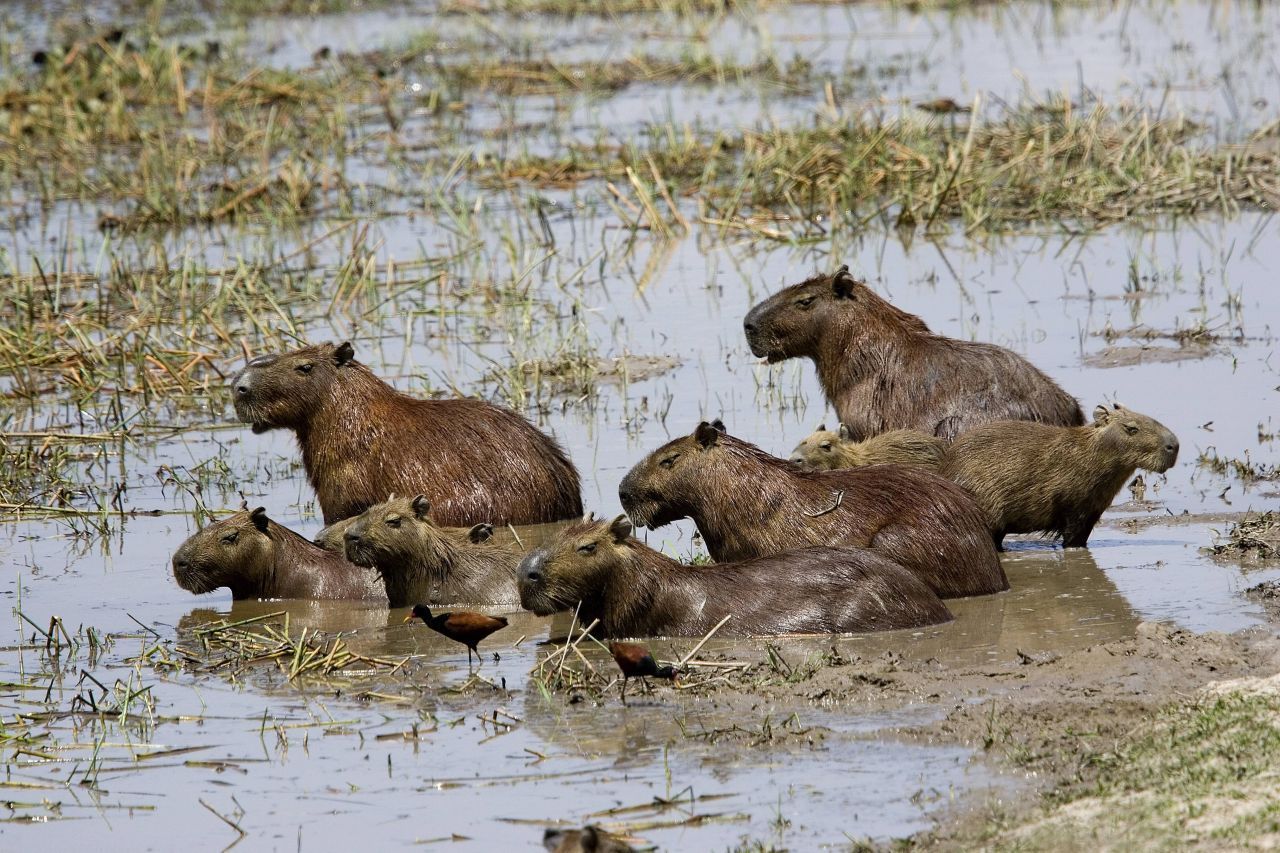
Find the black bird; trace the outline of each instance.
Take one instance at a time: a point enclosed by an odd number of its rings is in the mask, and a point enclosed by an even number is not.
[[[411,614],[404,619],[406,623],[417,617],[433,630],[468,647],[468,663],[470,667],[471,653],[475,652],[477,657],[481,662],[477,646],[479,642],[509,624],[505,617],[496,617],[474,612],[450,612],[434,614],[425,603],[413,606]]]
[[[648,676],[675,681],[676,677],[676,670],[670,665],[659,667],[649,650],[644,645],[618,642],[611,642],[609,649],[623,675],[621,694],[622,700],[625,705],[625,693],[627,681],[634,677],[644,678]]]

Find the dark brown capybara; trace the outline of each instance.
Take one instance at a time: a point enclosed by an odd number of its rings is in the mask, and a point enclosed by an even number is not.
[[[252,510],[243,510],[205,527],[186,540],[172,556],[173,573],[179,587],[200,595],[222,587],[230,588],[233,598],[333,599],[385,600],[382,583],[375,572],[353,565],[341,556],[325,550],[285,527],[270,520],[262,506]]]
[[[883,465],[812,473],[702,422],[691,435],[668,442],[632,468],[618,488],[622,505],[637,524],[655,529],[686,516],[695,522],[713,559],[718,561],[741,560],[810,545],[849,545],[872,548],[910,570],[944,598],[989,594],[1008,588],[983,513],[966,490],[921,466]]]
[[[983,425],[963,434],[949,449],[939,472],[970,491],[988,516],[993,537],[998,547],[1006,534],[1042,532],[1061,537],[1065,547],[1084,547],[1095,524],[1136,469],[1165,472],[1177,462],[1179,440],[1170,430],[1152,418],[1115,404],[1095,408],[1093,424],[1077,427],[1057,427],[1022,421],[1005,421]]]
[[[841,423],[836,431],[826,430],[823,425],[796,445],[789,460],[809,470],[834,470],[880,464],[914,464],[937,470],[947,446],[942,440],[915,430],[893,430],[876,435],[862,441],[855,440],[846,424]]]
[[[610,522],[589,520],[567,526],[558,538],[529,553],[519,566],[521,605],[541,616],[577,608],[578,619],[584,626],[598,619],[601,637],[703,636],[726,616],[733,615],[719,633],[740,636],[798,633],[849,633],[920,627],[950,621],[950,612],[934,592],[913,573],[875,551],[857,548],[808,547],[742,561],[700,566],[686,566],[632,538],[632,523],[623,515]]]
[[[345,551],[347,559],[358,565],[376,568],[382,578],[390,607],[410,606],[421,603],[434,605],[460,603],[485,604],[514,604],[519,601],[515,571],[523,553],[516,548],[491,542],[492,526],[481,523],[472,528],[466,541],[433,523],[431,505],[423,495],[412,498],[396,498],[368,508],[345,532]]]
[[[581,516],[579,475],[559,445],[514,411],[475,399],[423,400],[401,394],[355,360],[351,343],[314,345],[283,354],[255,357],[231,382],[237,416],[257,433],[279,427],[296,432],[309,480],[316,491],[326,524],[348,518],[395,494],[430,494],[437,523],[460,526],[483,522],[498,524],[536,524]]]
[[[1005,348],[986,343],[959,340],[932,333],[921,319],[892,306],[842,267],[831,275],[819,275],[784,289],[751,308],[743,325],[752,353],[771,362],[800,357],[813,359],[825,396],[857,441],[894,429],[915,429],[948,441],[976,425],[999,420],[1029,420],[1064,426],[1082,425],[1085,419],[1077,401],[1021,356]]]
[[[544,831],[543,846],[550,853],[635,853],[635,848],[594,825],[589,824],[580,829],[559,829],[549,828]]]

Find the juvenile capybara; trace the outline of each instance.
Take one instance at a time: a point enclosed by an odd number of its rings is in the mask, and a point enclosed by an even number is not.
[[[797,444],[789,460],[809,470],[833,470],[879,464],[911,464],[924,466],[936,470],[947,446],[942,440],[915,430],[893,430],[873,436],[863,441],[855,441],[847,425],[841,423],[836,431],[829,431],[822,425],[813,433]]]
[[[819,275],[784,289],[751,308],[743,324],[752,353],[771,362],[800,357],[813,359],[825,396],[857,441],[894,429],[915,429],[948,441],[976,425],[998,420],[1028,420],[1069,427],[1085,423],[1079,403],[1020,355],[997,345],[953,339],[932,333],[921,319],[893,306],[851,275],[846,265],[831,275]]]
[[[231,383],[237,416],[257,433],[277,428],[291,429],[297,434],[307,475],[316,492],[326,525],[350,517],[394,494],[430,494],[437,523],[448,525],[542,523],[581,516],[579,475],[558,444],[513,411],[475,399],[420,400],[400,393],[355,360],[351,343],[310,346],[280,355],[254,357]]]
[[[859,548],[808,547],[743,561],[688,567],[632,538],[632,523],[623,515],[610,522],[587,520],[567,526],[558,538],[529,553],[519,566],[521,606],[541,616],[577,608],[579,622],[586,625],[598,619],[601,637],[703,636],[727,615],[732,615],[719,634],[744,636],[792,633],[847,633],[919,627],[950,621],[950,613],[935,593],[913,573],[879,553]]]
[[[386,600],[377,572],[353,565],[341,556],[325,550],[285,527],[270,520],[262,506],[252,510],[243,510],[205,527],[186,540],[172,556],[173,575],[180,587],[197,595],[222,587],[230,588],[233,598],[330,599]]]
[[[948,450],[939,472],[970,491],[988,516],[993,537],[998,547],[1006,534],[1042,532],[1061,537],[1065,547],[1084,547],[1096,523],[1136,468],[1163,473],[1175,464],[1179,448],[1178,438],[1156,420],[1116,404],[1096,407],[1093,424],[1077,427],[1056,427],[1022,421],[1005,421],[983,425],[963,434]]]
[[[382,578],[390,607],[400,607],[423,603],[432,605],[458,603],[487,604],[513,604],[519,601],[515,572],[523,552],[511,546],[491,542],[492,526],[485,524],[476,524],[467,540],[437,526],[432,519],[432,506],[423,495],[412,498],[395,498],[367,509],[345,531],[345,551],[347,558],[357,565],[375,567]]]
[[[810,545],[849,545],[872,548],[910,570],[943,598],[988,594],[1008,588],[982,512],[967,491],[921,466],[879,465],[833,471],[808,471],[720,431],[704,422],[691,435],[670,441],[632,468],[618,488],[622,505],[637,524],[655,529],[685,516],[695,521],[713,560],[741,560]]]
[[[331,524],[320,530],[312,539],[313,543],[326,550],[345,556],[346,550],[345,533],[361,516],[354,516]],[[441,534],[461,545],[470,542],[486,541],[493,537],[494,531],[492,525],[482,523],[468,527],[437,527]]]

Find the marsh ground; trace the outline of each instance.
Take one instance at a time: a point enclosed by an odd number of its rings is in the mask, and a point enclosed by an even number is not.
[[[1219,679],[1275,674],[1272,628],[1245,589],[1280,577],[1245,514],[1275,506],[1277,317],[1276,125],[1278,9],[1255,3],[732,4],[511,2],[489,4],[193,3],[5,6],[0,54],[0,274],[1,548],[13,631],[0,653],[6,840],[135,849],[240,842],[244,847],[325,849],[367,841],[480,849],[533,847],[545,822],[599,820],[667,849],[852,847],[863,842],[1047,847],[1084,842],[1233,845],[1271,833],[1257,782],[1272,764],[1272,698],[1257,688],[1225,701],[1197,691]],[[235,423],[222,385],[245,357],[307,340],[354,339],[359,356],[404,390],[478,395],[516,406],[560,438],[584,473],[587,506],[616,513],[616,482],[641,453],[709,416],[779,454],[830,415],[806,365],[759,366],[742,341],[740,318],[763,293],[843,262],[940,332],[1010,345],[1046,369],[1088,406],[1112,398],[1158,417],[1182,438],[1180,464],[1120,497],[1085,552],[1021,543],[1005,557],[1011,593],[957,604],[955,624],[911,635],[707,643],[705,674],[622,705],[594,679],[572,689],[531,677],[570,624],[520,616],[488,645],[502,656],[468,679],[464,654],[400,622],[403,613],[338,605],[193,599],[171,582],[167,556],[205,517],[249,500],[306,533],[321,527],[289,436],[254,436]],[[1162,752],[1239,770],[1230,804],[1151,758]],[[689,525],[648,536],[677,555],[697,553]],[[277,633],[266,639],[215,626],[254,618]],[[938,114],[914,106],[943,97],[974,111]],[[660,642],[663,656],[684,657],[694,641]],[[1257,761],[1240,761],[1235,741],[1256,744]],[[1208,732],[1191,744],[1162,734]]]

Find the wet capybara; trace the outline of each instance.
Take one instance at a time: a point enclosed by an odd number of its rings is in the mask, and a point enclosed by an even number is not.
[[[180,587],[197,595],[222,587],[230,588],[233,598],[330,599],[386,600],[382,584],[376,572],[353,565],[341,556],[325,550],[285,527],[270,520],[262,506],[252,510],[243,510],[205,527],[186,540],[172,556],[173,575]]]
[[[983,513],[965,490],[921,466],[883,465],[812,473],[703,423],[691,435],[670,441],[632,468],[618,488],[622,505],[637,524],[655,529],[686,516],[695,522],[713,559],[718,561],[741,560],[809,545],[850,545],[872,548],[915,573],[943,598],[988,594],[1008,588]]]
[[[579,475],[559,445],[514,411],[475,399],[420,400],[400,393],[355,360],[351,343],[319,345],[252,359],[231,383],[237,416],[257,433],[281,427],[296,432],[308,477],[317,494],[326,525],[355,515],[394,494],[427,494],[432,497],[436,522],[447,525],[543,523],[581,516]]]
[[[580,829],[555,829],[549,828],[544,831],[543,846],[550,853],[634,853],[636,849],[596,826],[590,824]]]
[[[893,430],[873,436],[863,441],[855,441],[847,425],[841,423],[836,431],[826,430],[824,424],[797,445],[790,456],[790,461],[810,470],[833,470],[879,464],[913,464],[937,470],[947,445],[942,440],[915,430]]]
[[[993,537],[998,547],[1006,534],[1042,532],[1061,537],[1065,547],[1084,547],[1095,524],[1136,469],[1165,472],[1176,463],[1180,442],[1171,431],[1154,419],[1117,405],[1096,407],[1093,424],[1077,427],[1057,427],[1022,421],[1004,421],[984,425],[963,434],[948,450],[939,472],[970,491],[988,516]]]
[[[918,627],[950,621],[951,615],[937,595],[913,573],[877,552],[858,548],[807,547],[742,561],[700,566],[686,566],[632,538],[632,523],[623,515],[610,522],[587,520],[565,527],[560,537],[529,553],[519,565],[521,606],[542,616],[577,608],[577,620],[586,626],[598,618],[601,637],[703,636],[727,615],[732,615],[719,634],[744,636],[795,633],[849,633]]]
[[[771,362],[800,357],[813,359],[825,396],[857,441],[894,429],[915,429],[948,441],[976,425],[999,420],[1029,420],[1064,426],[1082,425],[1085,419],[1077,401],[1021,356],[1005,348],[986,343],[958,340],[932,333],[921,319],[893,306],[851,275],[846,265],[831,275],[819,275],[784,289],[751,308],[743,325],[752,353]]]
[[[375,567],[382,578],[390,606],[394,608],[423,603],[433,605],[459,603],[486,604],[513,604],[519,601],[515,571],[522,555],[516,548],[491,542],[492,526],[485,524],[475,525],[467,542],[437,525],[432,521],[432,507],[423,495],[412,498],[395,498],[367,509],[345,532],[345,551],[347,558],[357,565]]]
[[[312,539],[313,543],[326,550],[345,556],[346,546],[345,533],[361,516],[354,516],[331,524],[320,530]],[[437,527],[441,534],[461,545],[469,542],[486,541],[493,537],[494,530],[491,524],[478,524],[468,527]]]

